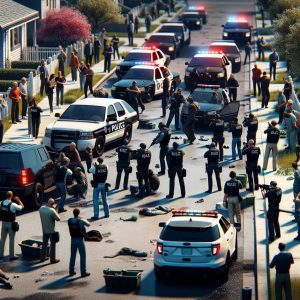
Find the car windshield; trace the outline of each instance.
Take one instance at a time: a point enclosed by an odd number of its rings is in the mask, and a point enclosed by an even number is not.
[[[209,47],[209,51],[220,51],[224,53],[228,53],[233,54],[239,53],[239,51],[236,46],[232,45],[213,45]]]
[[[151,59],[151,53],[140,53],[136,52],[138,53],[129,53],[125,59],[125,61],[149,61],[150,63]]]
[[[160,238],[161,239],[165,241],[186,242],[212,242],[218,240],[220,237],[219,229],[217,225],[216,225],[212,227],[175,227],[168,225],[169,226],[165,226],[161,233]]]
[[[138,79],[147,80],[153,80],[153,69],[135,69],[131,68],[126,74],[123,78],[124,79],[130,79],[134,80]]]
[[[174,36],[164,36],[160,35],[162,36],[156,35],[158,36],[151,36],[148,41],[148,42],[153,43],[173,43],[174,41]]]
[[[222,94],[218,92],[215,94],[213,94],[213,91],[206,91],[199,89],[195,89],[193,93],[192,94],[192,98],[196,101],[202,103],[223,104],[222,103],[224,102]]]
[[[199,14],[183,14],[182,16],[183,20],[185,18],[199,18]]]
[[[20,169],[21,162],[19,153],[7,152],[0,152],[0,170],[12,169],[16,170]]]
[[[182,30],[183,32],[182,26],[177,26],[165,25],[164,27],[163,25],[159,31],[162,32],[175,32],[179,33],[178,32],[182,33]]]
[[[88,121],[92,121],[103,122],[105,118],[105,112],[106,108],[104,106],[84,105],[70,105],[60,118],[60,120],[69,120]]]
[[[222,67],[222,59],[218,57],[193,57],[191,61],[189,66],[192,67]]]
[[[234,28],[243,29],[249,29],[250,26],[249,25],[247,22],[228,22],[225,24],[225,28],[230,29],[236,29]]]

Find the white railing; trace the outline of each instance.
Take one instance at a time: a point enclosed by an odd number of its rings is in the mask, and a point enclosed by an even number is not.
[[[45,60],[49,58],[49,57],[53,57],[58,55],[60,50],[59,47],[41,47],[35,46],[37,47],[27,47],[23,49],[22,54],[22,60],[27,61],[36,61]]]

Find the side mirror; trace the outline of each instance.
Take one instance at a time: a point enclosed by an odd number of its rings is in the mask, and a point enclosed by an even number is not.
[[[224,25],[222,25],[220,26],[224,28]]]
[[[54,117],[55,116],[57,118],[58,118],[62,115],[59,113],[55,113]]]
[[[107,124],[109,122],[117,121],[117,117],[115,116],[108,116],[106,120]]]
[[[189,63],[187,62],[185,62],[185,65],[189,65]]]
[[[159,227],[165,227],[166,223],[167,222],[159,222]]]

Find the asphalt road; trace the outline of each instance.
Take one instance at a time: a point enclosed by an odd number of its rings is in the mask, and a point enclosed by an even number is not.
[[[205,171],[205,162],[203,155],[209,142],[198,141],[199,136],[211,137],[210,131],[200,129],[197,133],[197,142],[192,145],[181,145],[185,152],[184,164],[187,171],[186,184],[187,196],[183,199],[175,198],[170,200],[165,198],[168,193],[168,176],[161,177],[161,186],[158,194],[141,200],[131,198],[128,191],[110,192],[109,199],[112,217],[91,223],[91,229],[99,230],[106,237],[99,243],[87,243],[87,270],[93,275],[82,280],[78,275],[71,279],[68,278],[68,271],[70,240],[68,231],[67,220],[71,215],[72,209],[72,203],[67,205],[68,212],[62,214],[62,221],[56,225],[61,235],[61,240],[57,246],[57,257],[62,260],[58,265],[38,264],[22,261],[1,263],[0,268],[10,273],[12,277],[17,274],[20,278],[13,278],[12,282],[15,287],[12,291],[1,290],[1,299],[83,299],[149,299],[153,297],[168,299],[176,298],[209,299],[239,299],[242,285],[243,240],[244,236],[243,230],[239,234],[239,256],[237,262],[232,264],[228,282],[218,282],[214,279],[190,278],[186,279],[181,277],[167,281],[160,281],[155,279],[153,271],[153,253],[155,245],[153,241],[159,237],[160,229],[157,224],[161,221],[166,221],[171,215],[139,218],[136,223],[120,221],[120,217],[125,218],[137,213],[141,207],[153,207],[157,205],[164,205],[179,209],[185,208],[203,210],[214,209],[216,203],[222,201],[224,193],[218,192],[215,184],[213,188],[214,192],[207,196],[204,192],[207,188],[207,177]],[[254,9],[253,1],[242,0],[210,1],[206,3],[209,15],[208,24],[200,31],[192,32],[191,45],[183,50],[180,57],[170,63],[170,69],[179,71],[183,79],[185,66],[184,62],[188,60],[203,47],[215,39],[221,39],[222,25],[231,14],[249,15]],[[119,269],[137,269],[144,270],[140,290],[135,293],[113,293],[106,290],[102,272],[104,268]],[[18,218],[21,226],[20,231],[17,235],[17,241],[28,239],[36,239],[41,240],[41,227],[38,212],[28,212]],[[148,258],[144,260],[128,257],[104,258],[104,256],[116,253],[122,247],[129,247],[148,252]],[[139,130],[134,133],[131,145],[134,150],[143,141],[149,145],[151,141],[157,134],[157,130]],[[156,123],[160,122],[161,109],[159,100],[147,104],[145,112],[142,117]],[[238,96],[240,100],[245,99],[249,93],[248,86],[248,69],[243,68],[236,76],[240,84]],[[114,185],[116,174],[114,149],[110,149],[102,156],[109,167],[109,177],[108,181]],[[159,162],[158,156],[159,150],[158,146],[154,146],[151,150],[153,156],[151,166],[156,172],[155,164]],[[81,209],[83,217],[90,218],[93,214],[91,202],[87,207]],[[229,161],[224,163],[222,178],[222,183],[227,179],[230,169],[225,166],[233,163]],[[34,282],[46,270],[55,273],[45,277],[44,281]],[[244,170],[244,162],[234,162],[236,171]],[[130,176],[130,185],[137,185],[135,171]],[[239,119],[243,119],[246,106],[241,105]],[[231,149],[225,149],[225,159],[231,159]],[[108,89],[116,79],[111,77],[105,84]],[[226,133],[225,144],[230,145],[231,137]],[[181,195],[177,184],[175,191],[175,197]],[[92,199],[92,192],[90,188],[87,199]],[[77,274],[79,274],[79,260],[77,260]],[[201,203],[194,203],[201,198],[205,200]],[[173,136],[184,137],[180,133]],[[198,4],[195,0],[189,4]],[[135,170],[135,161],[131,164]],[[21,249],[17,245],[17,253]]]

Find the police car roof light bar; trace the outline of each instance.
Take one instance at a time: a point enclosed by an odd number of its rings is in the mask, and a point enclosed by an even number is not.
[[[228,17],[228,22],[234,22],[245,23],[247,22],[246,18],[242,17],[230,17],[229,19]]]
[[[193,10],[205,10],[205,7],[203,6],[188,6],[188,9]]]
[[[172,215],[175,216],[195,216],[212,217],[217,218],[218,216],[218,212],[214,211],[205,211],[187,210],[172,210]]]
[[[151,62],[145,62],[147,61],[143,62],[144,61],[140,62],[137,62],[134,64],[139,65],[145,65],[158,66],[158,64]]]
[[[197,84],[197,87],[201,88],[205,88],[218,89],[222,86],[218,85],[211,85],[201,84]]]
[[[200,51],[197,53],[202,54],[223,54],[223,52],[221,51]]]
[[[152,46],[150,47],[134,47],[133,50],[156,50],[156,46]]]

